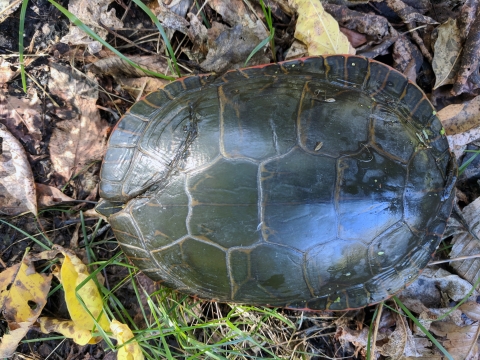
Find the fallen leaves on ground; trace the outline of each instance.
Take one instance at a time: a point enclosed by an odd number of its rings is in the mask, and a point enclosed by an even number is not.
[[[441,121],[446,133],[449,143],[450,148],[455,154],[458,159],[464,152],[466,145],[480,138],[480,95],[470,101],[466,101],[460,104],[453,104],[446,107],[439,111],[437,115]]]
[[[297,8],[298,18],[295,34],[295,38],[301,41],[307,46],[309,55],[342,54],[355,54],[355,50],[350,44],[346,36],[340,30],[337,22],[330,14],[325,11],[320,1],[310,0],[291,0],[291,3]]]
[[[116,17],[116,12],[115,8],[109,8],[113,0],[98,0],[94,1],[86,0],[71,0],[68,4],[68,10],[79,19],[80,19],[82,23],[88,26],[99,36],[105,40],[108,33],[100,24],[102,24],[108,27],[119,28],[123,26],[123,22]],[[87,45],[91,53],[94,54],[98,52],[102,49],[102,45],[98,42],[92,39],[77,26],[71,25],[70,32],[61,39],[62,42],[77,45]]]
[[[0,273],[0,307],[4,316],[8,323],[10,332],[1,338],[0,347],[0,357],[8,357],[12,355],[19,343],[30,329],[38,329],[44,333],[57,332],[74,340],[78,345],[95,344],[102,340],[102,336],[95,336],[94,333],[99,331],[98,326],[105,332],[112,331],[113,337],[117,339],[119,347],[118,359],[142,360],[143,356],[140,348],[128,326],[114,320],[111,323],[105,314],[103,306],[103,300],[98,288],[88,271],[86,265],[70,250],[56,245],[53,250],[34,255],[28,256],[20,263],[13,266]],[[71,320],[58,319],[49,317],[38,317],[46,303],[52,275],[42,274],[37,273],[32,263],[39,260],[55,260],[60,252],[64,256],[61,267],[54,267],[53,273],[58,279],[64,288],[65,300]]]
[[[4,318],[8,323],[9,333],[4,335],[1,339],[0,348],[0,358],[12,356],[19,343],[31,328],[39,316],[47,301],[47,296],[50,289],[51,275],[42,274],[36,273],[33,265],[25,259],[22,262],[11,267],[0,273],[0,305]]]
[[[98,87],[95,81],[80,75],[75,71],[60,65],[52,64],[49,85],[52,94],[57,96],[64,101],[64,105],[56,111],[56,115],[63,120],[56,123],[49,145],[52,164],[55,171],[63,177],[63,185],[75,175],[84,171],[94,162],[98,162],[103,157],[109,128],[108,124],[102,119],[96,106],[98,98]],[[95,183],[83,191],[88,194],[96,187]]]
[[[451,251],[449,255],[451,259],[473,256],[480,253],[480,228],[478,220],[480,217],[480,198],[477,199],[465,207],[462,212],[465,224],[461,224],[453,218],[449,219],[449,235],[453,235]],[[454,261],[450,264],[455,271],[472,285],[476,283],[480,277],[480,258],[467,258],[459,261]],[[477,288],[480,292],[480,284]]]
[[[31,212],[37,216],[37,210],[36,195],[33,175],[28,161],[26,152],[20,143],[7,129],[4,125],[0,123],[0,139],[4,139],[0,144],[0,214],[9,215],[15,215],[26,212]]]
[[[433,70],[435,73],[436,81],[433,90],[441,86],[454,83],[455,74],[457,73],[459,65],[458,61],[461,51],[461,38],[456,19],[450,19],[438,27],[438,35],[434,47],[434,53],[432,65]]]

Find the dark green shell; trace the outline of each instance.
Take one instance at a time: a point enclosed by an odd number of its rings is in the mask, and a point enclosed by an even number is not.
[[[310,58],[228,72],[223,77],[195,76],[177,80],[135,104],[120,121],[111,137],[101,174],[101,196],[104,200],[97,210],[107,215],[117,238],[128,257],[150,277],[180,291],[207,299],[305,309],[338,309],[357,308],[387,299],[414,280],[428,263],[439,243],[451,210],[456,166],[434,109],[421,90],[398,72],[383,64],[357,56],[330,56]]]

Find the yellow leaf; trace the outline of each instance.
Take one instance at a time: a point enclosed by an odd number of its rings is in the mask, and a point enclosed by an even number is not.
[[[51,276],[49,275],[36,273],[33,265],[24,259],[21,263],[14,266],[0,273],[0,303],[4,317],[7,320],[10,332],[2,337],[0,345],[0,358],[11,357],[21,339],[24,337],[33,324],[37,319],[46,303],[46,299],[50,288]]]
[[[90,330],[94,330],[94,320],[77,298],[75,288],[90,276],[86,267],[78,257],[72,252],[65,249],[61,250],[65,257],[60,271],[60,275],[59,279],[63,286],[68,310],[70,315],[76,326],[78,326],[83,329]],[[109,327],[109,322],[103,310],[103,303],[98,289],[94,281],[90,278],[78,291],[78,295],[83,301],[86,307],[104,330],[108,331]]]
[[[143,354],[140,347],[136,341],[132,340],[127,344],[123,346],[118,349],[117,360],[143,360],[144,358]],[[119,345],[123,344],[134,337],[133,333],[127,325],[123,324],[118,321],[114,319],[111,323],[110,326],[112,332],[116,337]]]
[[[61,334],[68,338],[72,338],[74,342],[80,345],[85,345],[89,343],[94,343],[98,342],[96,338],[92,340],[92,335],[91,330],[83,329],[77,325],[71,320],[60,320],[53,318],[41,317],[37,320],[40,326],[40,330],[45,333],[56,332]]]
[[[355,50],[350,44],[348,40],[344,34],[340,32],[338,24],[334,18],[324,10],[320,0],[290,0],[290,3],[297,9],[298,17],[295,34],[295,38],[307,45],[309,55],[342,54],[355,54]]]

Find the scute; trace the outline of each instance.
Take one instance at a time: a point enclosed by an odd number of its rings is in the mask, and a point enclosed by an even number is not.
[[[382,64],[362,57],[337,55],[325,57],[308,58],[229,72],[220,77],[195,76],[178,80],[151,94],[136,104],[119,122],[111,137],[101,172],[100,193],[103,199],[96,209],[107,217],[126,255],[150,277],[184,293],[216,300],[315,310],[327,309],[338,310],[361,307],[387,299],[410,283],[427,264],[439,243],[452,207],[456,165],[433,108],[421,90],[398,72]]]

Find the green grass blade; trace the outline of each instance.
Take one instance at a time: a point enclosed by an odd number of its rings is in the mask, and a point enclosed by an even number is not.
[[[274,30],[270,35],[270,36],[266,38],[260,43],[255,47],[249,55],[244,65],[246,66],[247,64],[254,55],[261,49],[270,42],[271,38],[272,40],[274,35]]]
[[[24,60],[24,28],[25,18],[28,2],[28,0],[23,0],[20,14],[19,35],[19,60],[21,76],[22,82],[22,86],[25,93],[27,90],[25,71]]]
[[[149,8],[140,0],[133,0],[151,19],[154,22],[158,29],[165,43],[167,50],[174,65],[175,71],[179,77],[180,76],[181,76],[180,70],[178,66],[174,52],[169,40],[162,26],[157,18]]]

